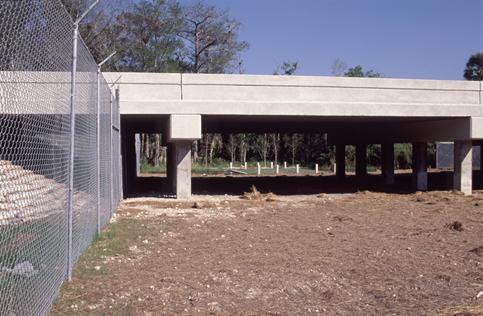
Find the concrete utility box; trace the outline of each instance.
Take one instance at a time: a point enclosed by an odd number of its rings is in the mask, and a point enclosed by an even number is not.
[[[201,115],[170,115],[169,124],[168,142],[187,141],[192,141],[196,140],[201,139],[202,135],[201,128]]]
[[[442,169],[453,169],[454,165],[454,143],[442,142],[437,144],[436,163],[436,167]],[[480,169],[480,146],[474,146],[472,151],[473,157],[473,169],[476,170]]]

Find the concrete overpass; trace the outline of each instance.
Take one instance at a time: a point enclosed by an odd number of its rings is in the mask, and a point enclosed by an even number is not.
[[[231,133],[308,132],[328,132],[329,142],[337,146],[337,174],[342,178],[346,172],[344,154],[346,145],[356,145],[356,172],[362,175],[366,173],[365,157],[367,144],[382,144],[382,166],[385,183],[390,184],[394,183],[394,143],[413,143],[414,181],[416,190],[427,190],[427,142],[446,141],[455,142],[454,179],[454,189],[470,194],[472,190],[472,145],[483,139],[483,94],[481,82],[358,78],[282,76],[225,75],[125,73],[105,73],[106,80],[121,87],[121,117],[123,129],[125,156],[126,181],[135,176],[134,157],[134,133],[163,133],[166,137],[163,141],[168,143],[168,178],[178,198],[189,198],[191,191],[191,142],[200,138],[203,132]]]

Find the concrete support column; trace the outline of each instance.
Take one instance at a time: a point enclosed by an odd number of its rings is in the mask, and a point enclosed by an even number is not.
[[[417,191],[428,191],[428,184],[427,161],[427,143],[418,142],[412,144],[412,148],[413,148],[412,152],[413,178],[413,183]]]
[[[480,171],[481,175],[482,176],[483,176],[483,172],[482,173],[481,171],[483,171],[483,147],[483,143],[481,144],[480,145]]]
[[[384,184],[388,185],[392,185],[395,183],[395,179],[394,170],[395,169],[394,162],[394,144],[390,143],[386,143],[388,144],[382,144],[381,146],[382,160],[382,174],[384,182]]]
[[[140,177],[141,171],[141,135],[139,134],[135,134],[135,142],[136,160],[136,176],[139,177]]]
[[[202,135],[201,130],[201,115],[176,115],[172,114],[169,118],[168,134],[169,150],[168,158],[170,181],[177,199],[189,199],[191,196],[192,181],[191,177],[192,157],[192,150],[193,142],[200,139]]]
[[[453,182],[454,186],[454,190],[460,191],[467,195],[472,194],[472,141],[455,141],[454,146],[454,177]]]
[[[344,145],[336,145],[336,176],[342,180],[345,176],[345,169],[346,171],[345,164],[345,152],[346,146]]]
[[[170,172],[171,174],[172,185],[174,186],[175,193],[177,199],[189,199],[191,196],[191,190],[192,186],[191,179],[191,166],[192,162],[191,157],[192,141],[180,141],[172,144],[173,152],[170,158],[173,158]]]
[[[367,175],[367,145],[363,144],[359,144],[361,145],[356,145],[356,176],[361,177],[363,177]]]
[[[169,193],[174,194],[176,194],[176,156],[175,145],[172,143],[168,143],[167,146],[167,151],[166,170],[167,180],[169,184]]]

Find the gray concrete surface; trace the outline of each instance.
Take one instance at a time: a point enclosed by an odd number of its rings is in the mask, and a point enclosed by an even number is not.
[[[472,142],[467,140],[465,141],[456,141],[454,144],[454,189],[461,192],[465,194],[472,194],[472,173],[473,169],[472,164]]]

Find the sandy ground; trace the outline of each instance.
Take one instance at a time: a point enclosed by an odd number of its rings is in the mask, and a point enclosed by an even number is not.
[[[282,197],[272,195],[250,196],[254,200],[246,200],[231,196],[208,197],[198,196],[195,202],[180,202],[162,199],[132,199],[124,202],[113,222],[77,265],[73,282],[65,285],[51,315],[168,315],[177,314],[194,315],[301,315],[305,314],[348,315],[483,315],[483,191],[469,197],[447,192],[396,194],[361,192],[353,194],[330,194]]]

